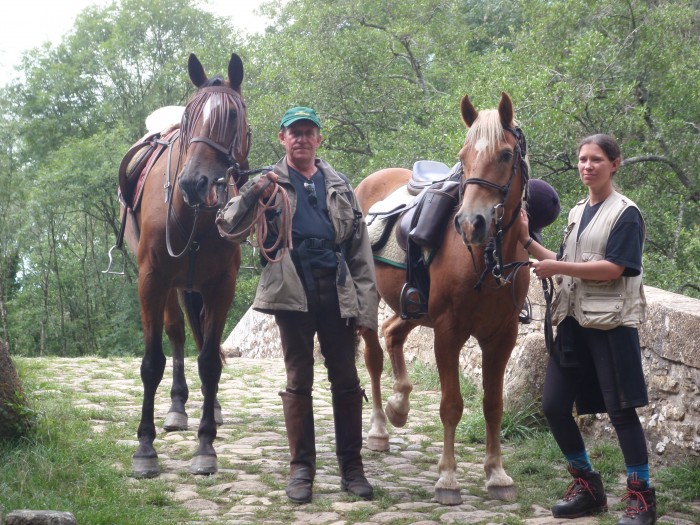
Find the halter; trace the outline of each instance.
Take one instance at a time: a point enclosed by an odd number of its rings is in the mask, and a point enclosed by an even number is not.
[[[241,174],[240,164],[236,158],[236,153],[247,159],[251,145],[251,130],[248,124],[246,131],[246,149],[243,153],[240,133],[235,132],[229,144],[224,146],[206,136],[184,137],[182,131],[187,129],[188,117],[190,117],[187,110],[195,99],[193,98],[185,111],[182,119],[180,139],[180,149],[176,165],[175,182],[181,174],[180,165],[184,154],[190,145],[197,142],[205,144],[223,155],[229,165],[225,176],[214,182],[214,184],[225,186],[221,197],[216,205],[210,206],[199,204],[194,207],[194,218],[192,227],[189,236],[172,208],[174,185],[170,182],[172,143],[170,148],[166,170],[167,178],[164,189],[167,205],[166,230],[166,243],[169,255],[175,258],[179,258],[189,251],[192,255],[199,250],[199,243],[194,240],[199,212],[204,211],[216,211],[229,200],[229,180]],[[241,96],[237,91],[226,86],[209,86],[200,88],[195,96],[205,93],[223,93],[241,101],[238,108],[241,112],[245,112],[245,105]],[[175,253],[171,246],[170,237],[170,220],[172,216],[181,233],[187,240],[186,245],[180,253]]]
[[[235,133],[229,145],[224,146],[210,139],[209,137],[199,136],[192,137],[188,140],[181,143],[180,148],[181,155],[185,152],[189,145],[196,142],[200,142],[209,146],[218,152],[223,154],[230,166],[234,167],[239,165],[236,156],[237,153],[247,159],[250,149],[250,143],[251,131],[249,125],[246,134],[246,151],[242,152],[240,135]],[[245,105],[239,93],[232,88],[223,86],[211,86],[203,87],[198,90],[197,95],[205,93],[222,93],[233,97],[240,100],[240,109],[245,110]],[[186,129],[188,114],[186,109],[183,117],[182,128]]]
[[[502,193],[501,203],[494,205],[494,217],[495,233],[489,240],[484,251],[484,255],[486,267],[480,276],[474,288],[479,291],[487,274],[491,273],[500,287],[513,281],[518,270],[524,265],[528,265],[530,261],[518,261],[503,265],[502,260],[502,241],[505,234],[515,222],[519,215],[522,199],[519,200],[518,205],[513,213],[509,222],[504,226],[503,221],[505,214],[505,206],[518,170],[520,169],[524,194],[529,178],[529,169],[525,159],[527,151],[526,141],[524,135],[519,127],[504,127],[504,129],[515,137],[514,157],[510,177],[505,185],[500,185],[481,178],[472,178],[463,180],[460,186],[460,200],[461,202],[467,184],[477,184]],[[469,244],[467,247],[471,255],[475,270],[476,266],[472,249]],[[503,278],[503,271],[512,269],[511,273]],[[463,166],[461,170],[463,175]]]

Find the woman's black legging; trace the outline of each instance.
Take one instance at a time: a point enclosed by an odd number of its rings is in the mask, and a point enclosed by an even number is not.
[[[586,448],[580,431],[572,414],[572,410],[582,382],[582,373],[596,373],[606,407],[618,407],[613,365],[610,361],[610,352],[608,348],[601,348],[601,344],[607,346],[607,339],[598,337],[600,331],[578,329],[576,335],[578,342],[579,358],[583,358],[581,367],[561,368],[554,358],[550,357],[547,369],[543,394],[543,410],[552,433],[562,452],[566,455],[579,453]],[[645,435],[635,408],[607,408],[609,418],[617,434],[620,446],[627,466],[641,465],[648,463],[648,456]]]

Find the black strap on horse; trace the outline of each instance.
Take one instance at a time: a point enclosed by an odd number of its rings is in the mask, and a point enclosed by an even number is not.
[[[554,348],[554,341],[551,306],[553,295],[553,282],[550,276],[550,278],[541,279],[541,282],[546,306],[544,324],[544,331],[546,347],[548,352],[551,356]]]

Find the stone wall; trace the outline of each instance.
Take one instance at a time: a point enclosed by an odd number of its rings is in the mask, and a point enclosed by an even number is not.
[[[680,457],[700,456],[700,301],[651,287],[645,287],[648,305],[648,319],[639,332],[650,401],[648,406],[638,410],[650,445],[650,451],[663,461],[672,461]],[[520,334],[506,371],[504,393],[507,404],[515,400],[530,399],[539,400],[542,389],[547,355],[542,334],[543,298],[540,282],[535,280],[531,283],[529,298],[532,304],[533,322],[520,326]],[[250,357],[281,357],[278,332],[273,317],[250,310],[234,329],[223,345],[228,355]],[[431,330],[420,327],[411,333],[404,349],[407,361],[418,360],[434,364]],[[479,348],[474,339],[469,339],[460,356],[461,366],[466,376],[481,384],[481,356]],[[606,434],[615,436],[606,415],[581,417],[581,423],[590,435]],[[380,322],[387,315],[388,307],[380,308]]]

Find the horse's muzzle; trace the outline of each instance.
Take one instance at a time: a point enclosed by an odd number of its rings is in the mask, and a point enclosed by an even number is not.
[[[179,187],[185,203],[191,207],[204,207],[211,208],[220,207],[225,194],[226,182],[225,177],[221,177],[215,180],[211,180],[208,176],[192,177],[189,178],[184,176],[179,178]]]
[[[482,245],[486,243],[488,236],[488,226],[489,222],[485,216],[481,214],[471,214],[467,215],[460,213],[456,213],[454,221],[454,225],[456,230],[461,237],[465,245]]]

